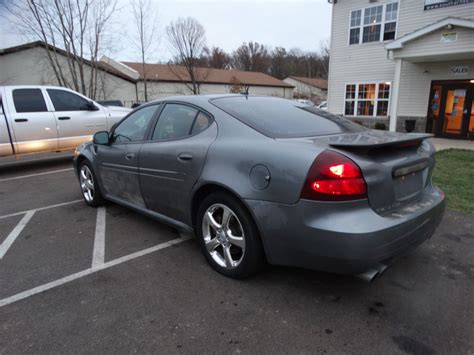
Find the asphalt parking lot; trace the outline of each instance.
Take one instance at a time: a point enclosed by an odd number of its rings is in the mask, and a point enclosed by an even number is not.
[[[33,163],[0,164],[0,354],[37,353],[75,353],[94,352],[117,353],[142,352],[287,353],[395,353],[428,354],[441,353],[474,354],[474,216],[449,210],[434,237],[415,251],[395,261],[381,277],[368,284],[356,278],[283,267],[268,267],[256,277],[242,281],[229,280],[209,269],[195,241],[164,225],[114,204],[99,209],[89,208],[82,200],[69,157]]]

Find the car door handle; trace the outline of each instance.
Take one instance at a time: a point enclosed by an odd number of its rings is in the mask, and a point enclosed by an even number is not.
[[[178,155],[178,159],[184,161],[188,161],[193,159],[193,156],[191,154],[185,153],[181,153]]]
[[[19,118],[15,119],[15,122],[28,122],[28,119],[26,118]]]
[[[70,117],[65,116],[63,117],[58,117],[58,120],[70,120]]]
[[[135,155],[134,153],[128,153],[125,155],[125,159],[128,160],[129,160],[129,161],[134,159]]]

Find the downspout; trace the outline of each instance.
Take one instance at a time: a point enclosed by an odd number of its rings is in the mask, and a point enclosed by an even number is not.
[[[137,103],[138,101],[138,79],[135,83],[136,100]]]

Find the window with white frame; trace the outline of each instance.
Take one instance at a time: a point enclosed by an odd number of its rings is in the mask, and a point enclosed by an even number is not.
[[[397,22],[398,12],[398,4],[399,3],[395,2],[394,3],[390,3],[386,5],[385,15],[384,32],[383,39],[384,41],[391,40],[395,39],[395,35]]]
[[[350,35],[349,42],[351,44],[358,44],[360,41],[360,32],[361,18],[362,10],[351,11]]]
[[[387,117],[388,115],[390,92],[390,85],[389,81],[384,83],[371,83],[347,84],[345,90],[345,98],[344,115],[349,116]]]
[[[380,40],[381,26],[382,23],[383,5],[379,5],[381,6],[376,6],[364,9],[364,13],[363,30],[362,43],[375,42]]]
[[[349,35],[349,45],[357,44],[391,40],[395,39],[398,14],[398,2],[391,2],[383,5],[379,5],[351,11]]]

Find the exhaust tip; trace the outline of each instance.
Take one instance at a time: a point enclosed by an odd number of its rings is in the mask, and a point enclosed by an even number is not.
[[[387,266],[383,264],[378,264],[376,265],[362,273],[355,275],[359,278],[368,283],[372,282],[375,278],[377,276],[381,275],[387,268]]]

